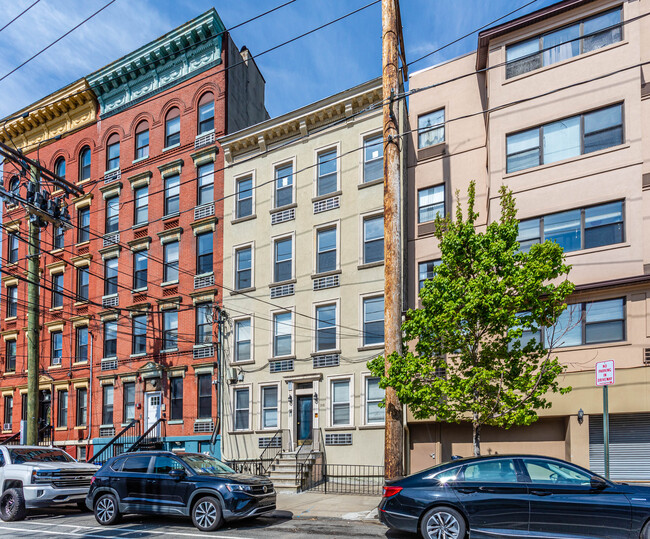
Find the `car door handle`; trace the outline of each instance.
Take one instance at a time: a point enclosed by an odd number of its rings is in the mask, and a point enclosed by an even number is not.
[[[472,493],[476,492],[477,489],[473,488],[457,488],[458,491],[462,493]]]
[[[531,490],[530,493],[537,496],[548,496],[552,494],[550,491],[544,490]]]
[[[493,493],[497,492],[497,489],[492,487],[486,487],[482,486],[477,489],[481,492]]]

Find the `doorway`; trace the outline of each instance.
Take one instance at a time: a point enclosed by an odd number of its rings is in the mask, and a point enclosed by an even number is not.
[[[145,432],[149,430],[161,417],[162,399],[161,392],[149,392],[145,394]],[[155,430],[150,433],[154,436],[160,436],[160,424],[158,424]]]
[[[297,405],[296,424],[297,442],[300,446],[306,443],[311,443],[313,426],[313,399],[312,395],[297,395],[296,399]]]
[[[51,425],[51,394],[50,390],[39,390],[39,429],[40,429],[46,426]]]

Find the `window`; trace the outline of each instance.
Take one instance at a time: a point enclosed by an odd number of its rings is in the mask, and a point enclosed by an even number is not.
[[[147,288],[148,282],[148,255],[147,251],[138,251],[134,253],[134,275],[133,288],[136,290]]]
[[[4,396],[4,424],[3,429],[9,430],[11,429],[13,412],[13,396]]]
[[[77,239],[78,243],[86,242],[90,240],[90,207],[85,207],[78,210],[78,237]]]
[[[165,122],[165,147],[168,148],[175,145],[180,144],[180,112],[178,108],[172,108],[167,114]]]
[[[144,474],[148,473],[149,463],[150,465],[151,457],[149,456],[133,456],[135,457],[130,457],[125,460],[122,468],[122,472],[127,473],[135,473]]]
[[[61,331],[53,331],[51,334],[51,365],[61,365],[62,359],[63,340]]]
[[[383,216],[376,216],[363,219],[363,263],[367,264],[384,261],[384,223]]]
[[[119,136],[115,133],[108,138],[107,144],[107,155],[106,170],[111,171],[119,168],[120,164],[120,145]]]
[[[622,104],[612,106],[557,121],[507,136],[507,173],[513,172],[573,157],[618,145],[623,143]]]
[[[148,187],[146,186],[134,189],[134,224],[136,225],[146,223],[148,220]]]
[[[125,423],[129,422],[135,418],[135,382],[123,382],[123,422]]]
[[[365,298],[363,301],[363,345],[367,346],[383,344],[384,340],[384,296],[372,298]]]
[[[202,274],[213,272],[213,231],[196,235],[197,249],[197,265],[196,274]]]
[[[7,234],[8,242],[8,263],[14,263],[18,261],[19,252],[18,247],[18,236],[14,233]]]
[[[89,297],[89,267],[80,267],[76,269],[77,277],[77,301],[88,301]]]
[[[79,181],[83,181],[89,179],[91,175],[91,151],[89,147],[85,146],[81,151],[79,155]]]
[[[132,349],[132,354],[146,354],[147,348],[147,314],[140,314],[132,317],[132,328],[133,332]]]
[[[212,378],[211,374],[197,374],[198,394],[198,418],[211,418],[212,414]]]
[[[537,483],[557,485],[577,485],[590,486],[591,480],[591,475],[566,464],[552,461],[524,458],[523,463],[532,483]]]
[[[262,402],[262,429],[277,428],[278,426],[278,386],[269,386],[261,388],[262,396],[261,400]]]
[[[52,307],[61,307],[63,304],[64,277],[64,276],[63,272],[58,274],[52,274]]]
[[[75,362],[88,362],[88,327],[76,327],[76,355]]]
[[[197,170],[198,178],[198,204],[200,205],[212,202],[214,201],[214,163],[209,163],[204,165],[199,166]]]
[[[250,425],[249,422],[250,398],[250,390],[247,388],[234,389],[235,399],[235,407],[234,430],[238,431],[245,430],[249,430]]]
[[[163,312],[163,350],[172,350],[177,348],[178,320],[178,312],[175,310],[167,310]]]
[[[6,287],[7,305],[7,317],[17,317],[17,299],[18,287],[14,285]]]
[[[331,381],[331,422],[332,426],[341,425],[351,425],[350,408],[350,382],[349,378],[344,380],[335,380]]]
[[[440,109],[418,117],[418,148],[423,148],[444,142],[445,138],[445,128],[444,124],[445,120],[445,113],[444,109]]]
[[[247,178],[240,179],[236,181],[236,218],[241,218],[249,216],[253,214],[253,181],[252,177],[245,177]]]
[[[506,50],[506,79],[550,65],[606,46],[622,40],[621,9],[617,8],[533,38],[508,46]]]
[[[120,205],[118,196],[114,196],[106,199],[105,212],[105,233],[110,233],[119,231],[119,209]]]
[[[196,306],[196,326],[195,333],[196,344],[212,344],[212,326],[213,316],[211,303],[204,303]]]
[[[336,246],[337,248],[336,227],[317,231],[317,254],[316,269],[317,273],[322,273],[336,270],[337,266],[337,257]]]
[[[235,288],[238,290],[249,288],[252,286],[252,248],[250,247],[240,249],[236,250],[235,255],[236,268],[235,283]]]
[[[164,244],[163,254],[164,256],[164,282],[178,281],[179,271],[179,243],[175,241]]]
[[[274,357],[279,357],[291,355],[292,347],[292,315],[289,311],[284,313],[274,314],[273,319],[274,332],[273,335],[273,353]]]
[[[516,483],[518,480],[513,460],[509,459],[502,459],[494,460],[490,459],[485,461],[469,464],[465,467],[464,474],[464,482],[495,483]]]
[[[589,207],[552,214],[537,218],[520,221],[518,240],[522,251],[527,252],[533,244],[550,240],[556,242],[567,252],[619,243],[624,242],[624,230],[623,201],[618,201]]]
[[[54,169],[55,174],[61,178],[65,179],[66,173],[66,162],[64,158],[63,157],[59,157],[56,161]]]
[[[6,342],[6,357],[5,368],[6,372],[14,372],[16,369],[16,340],[10,340]]]
[[[170,380],[170,397],[171,409],[170,420],[183,420],[183,377],[172,377]]]
[[[235,341],[234,360],[235,362],[248,361],[252,359],[251,352],[251,319],[246,319],[244,320],[239,320],[235,321],[234,335]]]
[[[181,463],[176,459],[172,457],[166,456],[156,456],[155,458],[153,472],[155,474],[164,475],[168,474],[173,470],[180,470],[184,471],[185,469]]]
[[[88,404],[87,399],[87,388],[79,388],[76,392],[76,426],[87,426],[87,408]]]
[[[322,352],[336,349],[337,345],[336,324],[336,304],[316,307],[316,334],[315,338],[316,348],[316,352]]]
[[[114,385],[103,385],[102,388],[103,399],[102,402],[102,425],[113,425],[114,390]]]
[[[434,268],[443,262],[440,260],[435,260],[431,261],[420,262],[418,265],[418,281],[419,285],[418,290],[421,290],[424,286],[426,280],[433,278],[434,274]]]
[[[27,419],[27,413],[28,408],[27,403],[27,395],[28,394],[25,393],[21,394],[21,419],[24,421],[28,420]]]
[[[138,124],[135,133],[135,160],[147,158],[149,155],[149,129],[147,121],[143,121]]]
[[[365,138],[363,143],[364,149],[364,161],[363,182],[365,183],[381,179],[383,178],[383,139],[381,135],[374,136]]]
[[[104,342],[103,357],[108,358],[117,357],[117,321],[108,321],[104,323]]]
[[[337,151],[334,149],[318,154],[317,161],[317,196],[327,195],[336,191],[337,189]]]
[[[278,208],[293,203],[293,165],[291,164],[290,164],[275,168],[275,207]]]
[[[274,241],[274,282],[281,282],[289,280],[292,278],[292,237],[280,239]]]
[[[206,93],[200,98],[198,109],[198,135],[206,133],[214,130],[214,97],[212,93]]]
[[[384,408],[380,408],[380,404],[384,398],[384,391],[379,386],[380,378],[368,377],[365,380],[365,397],[366,401],[365,406],[365,420],[366,424],[371,424],[384,423],[385,419],[385,413]]]
[[[61,226],[54,226],[53,233],[53,249],[60,249],[64,248],[65,244],[65,229]]]
[[[57,427],[67,427],[68,405],[68,391],[64,390],[59,390],[57,393],[58,400],[57,419]]]
[[[104,295],[108,296],[109,295],[118,294],[118,258],[112,258],[105,260],[105,286]]]
[[[424,223],[434,221],[439,216],[444,218],[445,212],[445,204],[444,200],[445,196],[445,192],[444,185],[440,185],[432,187],[418,190],[418,223]]]
[[[164,180],[165,187],[164,196],[165,196],[164,205],[165,215],[171,215],[179,212],[180,176],[176,174],[166,177]]]

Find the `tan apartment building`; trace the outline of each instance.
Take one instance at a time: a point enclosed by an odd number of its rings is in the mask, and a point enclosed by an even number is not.
[[[220,139],[226,164],[224,224],[224,311],[228,317],[224,336],[222,410],[223,458],[227,460],[258,459],[270,440],[282,430],[282,448],[289,451],[308,445],[326,450],[327,463],[383,465],[384,410],[378,406],[384,395],[376,378],[371,377],[366,362],[383,352],[384,286],[383,239],[383,151],[381,131],[381,80],[374,80]]]
[[[410,90],[455,80],[411,95],[409,120],[413,129],[409,156],[408,205],[418,210],[408,214],[409,306],[418,306],[417,291],[441,257],[430,225],[437,212],[454,213],[453,192],[466,193],[469,180],[477,181],[478,207],[484,223],[499,216],[498,190],[502,184],[515,191],[522,249],[548,238],[561,244],[572,267],[569,278],[577,285],[568,309],[558,323],[564,334],[556,352],[567,369],[560,383],[574,389],[565,396],[552,396],[552,408],[540,412],[540,420],[530,427],[501,430],[487,427],[482,433],[483,453],[529,452],[557,456],[603,472],[602,390],[595,385],[595,363],[614,358],[617,378],[609,392],[612,479],[650,480],[650,319],[650,244],[644,230],[650,217],[650,126],[649,72],[650,40],[650,3],[646,0],[566,0],[480,33],[476,52],[410,75]],[[471,455],[471,427],[410,419],[408,424],[411,472],[458,455]]]

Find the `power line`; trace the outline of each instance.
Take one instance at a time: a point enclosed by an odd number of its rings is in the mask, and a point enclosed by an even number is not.
[[[33,3],[26,8],[20,13],[0,28],[0,32],[1,32],[14,22],[23,15],[29,10],[41,1],[42,0],[35,0]]]

